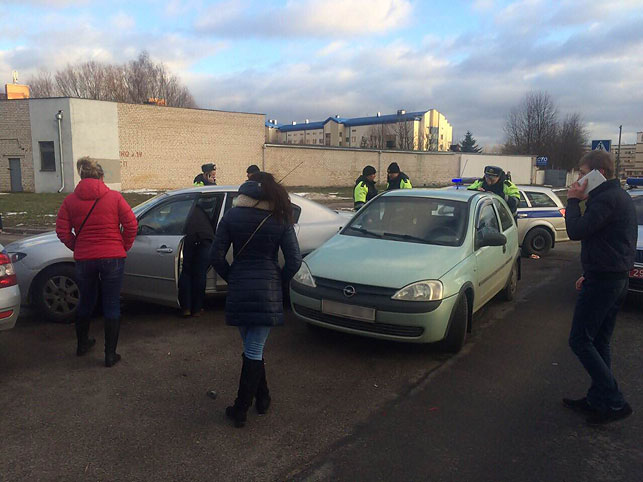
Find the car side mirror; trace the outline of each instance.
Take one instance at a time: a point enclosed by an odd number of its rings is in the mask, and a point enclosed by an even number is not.
[[[476,249],[487,246],[503,246],[507,244],[507,239],[505,235],[501,233],[497,230],[489,227],[483,227],[477,231],[476,242]]]

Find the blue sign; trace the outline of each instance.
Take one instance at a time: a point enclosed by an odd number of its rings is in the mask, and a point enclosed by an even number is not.
[[[548,163],[548,157],[546,156],[536,157],[536,166],[539,167],[546,167]]]
[[[603,150],[607,152],[610,152],[611,146],[611,140],[592,140],[591,149],[594,150]]]

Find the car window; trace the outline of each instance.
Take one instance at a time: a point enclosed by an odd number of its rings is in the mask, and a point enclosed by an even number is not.
[[[407,242],[451,246],[457,246],[461,245],[466,235],[466,227],[468,223],[468,206],[466,202],[440,199],[435,198],[383,196],[375,200],[360,210],[342,232],[343,235],[375,238]]]
[[[520,191],[520,201],[518,207],[519,208],[527,208],[529,207],[522,191]]]
[[[138,233],[142,235],[180,235],[184,234],[184,229],[187,218],[194,202],[194,198],[183,198],[166,202],[154,207],[144,214],[139,221],[139,229]]]
[[[529,199],[531,206],[535,208],[552,207],[557,207],[555,201],[549,197],[546,193],[538,192],[532,192],[528,191],[526,194]]]
[[[483,228],[490,228],[500,232],[498,221],[494,210],[491,204],[485,204],[481,209],[478,216],[477,226],[477,230],[481,230]]]
[[[502,203],[498,199],[494,199],[494,203],[498,212],[503,232],[510,228],[514,225],[514,221],[512,216]]]
[[[198,206],[205,211],[213,226],[216,230],[216,225],[218,221],[220,211],[223,200],[223,194],[202,194],[197,202],[197,206]]]

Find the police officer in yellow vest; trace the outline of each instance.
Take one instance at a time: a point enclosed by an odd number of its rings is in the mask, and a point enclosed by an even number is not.
[[[396,162],[392,162],[387,169],[387,181],[386,191],[398,189],[411,189],[412,187],[409,177],[403,171],[402,173],[399,166]]]
[[[199,174],[194,178],[193,183],[194,186],[216,185],[216,165],[212,163],[202,164],[202,173]]]
[[[354,189],[354,208],[356,212],[367,202],[377,195],[378,192],[375,186],[376,169],[372,166],[368,165],[363,168],[362,174],[356,181]]]
[[[505,199],[513,215],[516,214],[520,198],[520,193],[516,185],[511,181],[507,179],[505,173],[502,168],[495,166],[486,166],[484,170],[484,177],[476,181],[467,188],[470,190],[475,190],[492,192]]]

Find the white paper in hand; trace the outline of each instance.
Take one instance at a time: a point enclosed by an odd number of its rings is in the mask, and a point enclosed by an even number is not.
[[[594,169],[584,176],[577,181],[581,187],[586,180],[587,184],[585,191],[586,194],[590,193],[594,189],[607,180],[598,170]]]

